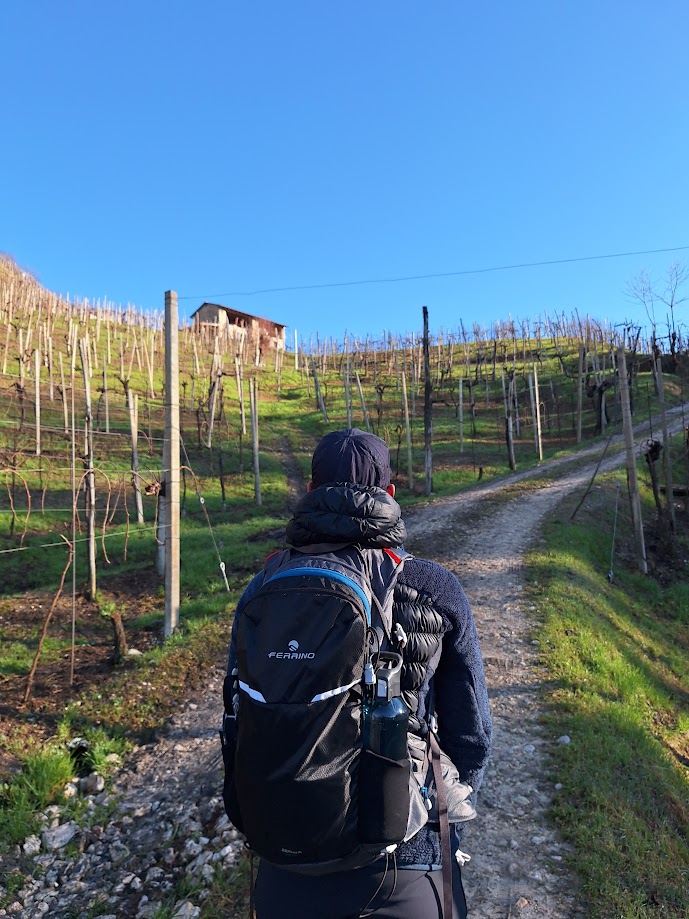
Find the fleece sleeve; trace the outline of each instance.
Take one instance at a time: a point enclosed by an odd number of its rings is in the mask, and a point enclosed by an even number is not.
[[[444,636],[441,656],[434,678],[434,699],[438,720],[440,744],[456,765],[462,778],[476,790],[480,787],[491,747],[492,727],[484,670],[474,618],[464,591],[454,575],[446,571],[440,598],[440,609],[451,626]]]

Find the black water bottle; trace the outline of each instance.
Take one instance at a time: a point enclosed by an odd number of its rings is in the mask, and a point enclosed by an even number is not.
[[[362,842],[389,846],[400,842],[405,836],[409,809],[409,787],[410,765],[407,742],[410,711],[400,697],[400,686],[402,659],[398,654],[384,653],[379,655],[375,678],[369,668],[366,679],[367,697],[364,702],[362,716],[363,752],[359,775],[359,831]]]
[[[380,655],[373,692],[373,698],[364,703],[364,744],[365,748],[380,756],[395,760],[401,760],[407,757],[407,736],[410,712],[400,696],[400,685],[402,660],[400,655],[389,653]]]

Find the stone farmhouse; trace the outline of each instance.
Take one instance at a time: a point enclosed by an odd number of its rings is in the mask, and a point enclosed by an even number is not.
[[[273,321],[218,304],[204,302],[191,316],[195,329],[200,332],[208,334],[213,337],[217,334],[222,338],[233,339],[237,338],[260,339],[262,344],[270,348],[285,349],[286,326]]]

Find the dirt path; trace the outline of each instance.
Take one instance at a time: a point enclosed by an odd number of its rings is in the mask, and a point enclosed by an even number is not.
[[[531,643],[532,616],[522,597],[522,553],[538,535],[540,523],[567,491],[586,482],[588,476],[583,472],[554,486],[525,494],[506,503],[486,494],[468,494],[420,508],[409,517],[409,549],[416,554],[432,557],[452,570],[462,583],[473,608],[481,642],[494,724],[493,754],[479,798],[479,819],[467,829],[466,848],[473,860],[463,869],[471,916],[482,919],[507,919],[510,915],[530,919],[560,919],[579,915],[574,883],[562,869],[565,848],[545,816],[556,787],[547,777],[548,751],[558,738],[546,736],[540,724],[539,680],[535,666],[537,648]]]
[[[540,722],[540,686],[531,634],[533,610],[525,607],[521,584],[524,552],[538,536],[541,520],[573,489],[585,490],[596,464],[595,459],[571,472],[564,465],[555,483],[511,497],[505,492],[514,482],[540,473],[519,474],[461,495],[416,507],[405,515],[410,535],[408,546],[415,554],[434,558],[455,572],[464,586],[476,616],[488,680],[495,731],[494,752],[479,799],[479,819],[470,828],[465,846],[473,861],[464,869],[472,919],[567,919],[585,915],[578,905],[574,881],[563,869],[565,848],[545,816],[557,786],[548,776],[548,753],[559,738],[545,734]],[[167,915],[182,919],[200,915],[189,899],[176,900],[175,889],[182,878],[206,888],[219,865],[230,871],[242,844],[221,811],[217,730],[221,714],[222,663],[209,676],[204,696],[189,701],[155,742],[137,750],[117,777],[112,792],[91,795],[93,817],[87,830],[75,831],[73,842],[80,854],[67,856],[62,848],[48,849],[45,840],[32,859],[38,869],[2,915],[75,917],[155,917],[162,899],[168,903]],[[602,468],[611,468],[623,460],[620,455],[607,457]],[[62,823],[60,812],[47,814],[47,825]],[[297,488],[298,470],[290,468],[291,486]],[[99,816],[98,805],[109,807],[109,816]]]

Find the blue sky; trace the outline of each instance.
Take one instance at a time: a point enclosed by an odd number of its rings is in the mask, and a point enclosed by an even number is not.
[[[660,280],[674,257],[689,262],[689,251],[443,278],[241,296],[236,292],[434,273],[689,245],[689,137],[687,55],[689,4],[682,2],[446,2],[204,2],[6,2],[0,8],[3,141],[0,147],[0,247],[56,291],[161,309],[165,289],[177,289],[183,312],[211,299],[285,323],[302,336],[376,335],[420,329],[422,304],[428,305],[432,330],[517,318],[575,311],[614,322],[646,316],[625,294],[626,283],[644,269]]]

